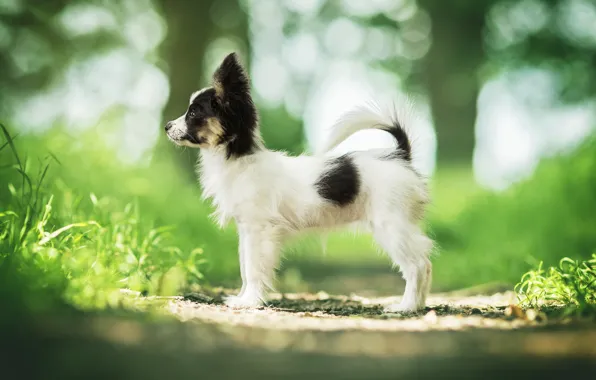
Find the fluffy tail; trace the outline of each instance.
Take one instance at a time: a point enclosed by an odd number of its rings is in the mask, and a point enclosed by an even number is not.
[[[375,105],[368,105],[356,109],[343,115],[331,128],[331,132],[327,139],[317,152],[323,154],[331,150],[353,134],[361,130],[374,129],[378,129],[388,132],[393,136],[397,143],[397,149],[395,156],[409,162],[412,160],[411,145],[410,140],[397,115],[389,113],[383,113],[379,107]]]

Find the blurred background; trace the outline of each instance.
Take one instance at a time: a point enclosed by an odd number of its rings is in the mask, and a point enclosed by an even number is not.
[[[164,122],[184,113],[190,93],[209,84],[212,71],[226,54],[235,50],[249,69],[266,146],[296,154],[312,151],[325,137],[326,130],[342,112],[369,100],[407,105],[407,125],[414,139],[415,166],[430,179],[433,199],[426,228],[437,243],[434,292],[485,284],[499,284],[512,288],[522,274],[542,261],[553,264],[563,257],[588,258],[596,249],[596,146],[592,139],[596,123],[596,2],[589,0],[487,0],[443,2],[436,0],[129,0],[0,0],[0,117],[4,126],[0,144],[0,264],[6,280],[9,273],[22,275],[25,292],[53,289],[55,297],[86,308],[113,303],[116,289],[128,288],[150,294],[172,294],[201,285],[236,287],[240,282],[234,226],[220,232],[208,217],[212,206],[201,201],[194,171],[197,151],[173,147],[162,133]],[[281,270],[279,289],[286,291],[326,291],[332,293],[395,294],[402,282],[368,237],[333,233],[324,244],[311,236],[289,244]],[[342,148],[348,150],[392,143],[382,132],[369,131],[351,137]]]

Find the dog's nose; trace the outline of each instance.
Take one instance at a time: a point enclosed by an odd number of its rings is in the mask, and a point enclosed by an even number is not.
[[[172,128],[173,124],[171,121],[169,122],[167,122],[165,126],[165,130],[166,132],[170,129]]]

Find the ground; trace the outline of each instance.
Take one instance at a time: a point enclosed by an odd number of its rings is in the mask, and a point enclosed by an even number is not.
[[[384,357],[396,355],[411,354],[417,350],[427,354],[447,355],[456,348],[450,343],[438,344],[447,340],[435,338],[439,332],[457,332],[465,338],[475,331],[475,339],[491,338],[491,344],[483,348],[475,347],[474,350],[517,352],[522,355],[539,354],[547,351],[572,353],[596,357],[596,330],[591,322],[548,317],[555,313],[535,310],[524,310],[516,305],[516,296],[512,291],[507,291],[490,295],[470,295],[467,291],[432,295],[425,310],[416,313],[396,314],[383,312],[383,306],[399,301],[398,297],[365,298],[356,295],[346,296],[331,296],[323,292],[315,294],[274,294],[266,306],[255,309],[232,309],[222,304],[222,298],[230,292],[220,290],[211,290],[168,299],[165,308],[183,322],[209,324],[225,332],[226,338],[239,346],[278,350],[288,348],[304,352],[335,353]],[[517,332],[517,335],[498,334],[505,331]],[[409,343],[404,345],[406,335]],[[427,337],[435,342],[429,344]],[[560,330],[570,335],[561,335]]]
[[[388,331],[422,331],[440,329],[459,329],[465,326],[499,326],[503,328],[510,328],[520,323],[541,323],[522,319],[509,320],[505,315],[506,307],[515,302],[515,295],[510,292],[502,293],[491,296],[461,296],[439,295],[431,296],[425,310],[415,313],[396,314],[383,312],[383,306],[400,300],[396,297],[366,298],[354,295],[350,296],[332,296],[321,292],[316,294],[274,294],[265,307],[246,310],[229,308],[221,304],[221,296],[217,294],[192,293],[180,298],[172,299],[168,306],[170,311],[184,321],[199,321],[213,323],[226,323],[231,325],[284,330],[313,330],[322,331],[345,330]]]
[[[324,294],[276,294],[267,307],[249,310],[235,310],[220,304],[226,291],[212,290],[192,293],[179,297],[145,297],[125,291],[141,311],[150,305],[164,311],[166,315],[141,313],[134,317],[112,313],[96,314],[51,315],[33,320],[23,319],[3,331],[9,333],[0,339],[2,379],[36,379],[59,378],[63,380],[86,378],[135,380],[166,379],[318,379],[473,378],[492,379],[569,377],[574,378],[596,378],[596,329],[593,321],[553,318],[547,313],[523,310],[514,305],[515,297],[510,291],[487,296],[464,293],[431,295],[428,308],[418,314],[383,314],[382,305],[396,300],[389,298],[366,298],[355,296],[332,296]]]

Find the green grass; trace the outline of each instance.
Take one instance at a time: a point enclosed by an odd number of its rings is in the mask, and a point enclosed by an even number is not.
[[[117,305],[120,301],[120,288],[127,288],[150,294],[177,294],[181,288],[202,282],[204,273],[210,271],[207,262],[216,263],[219,250],[228,251],[228,257],[236,250],[233,231],[219,232],[208,217],[210,208],[201,202],[196,187],[182,182],[172,165],[155,168],[124,167],[113,158],[114,154],[104,146],[93,132],[74,140],[57,131],[45,136],[13,139],[7,128],[1,125],[0,156],[0,267],[4,273],[16,273],[28,281],[21,281],[31,294],[52,287],[63,301],[85,308],[100,308]],[[228,260],[229,264],[219,266],[220,273],[233,272],[234,261]]]
[[[542,261],[536,269],[527,272],[516,286],[516,290],[520,301],[523,306],[539,308],[547,305],[566,306],[566,314],[596,315],[596,254],[593,254],[590,260],[573,260],[567,257],[560,260],[559,266],[543,269]]]
[[[23,283],[29,291],[52,288],[64,300],[86,309],[118,304],[119,288],[129,288],[149,294],[176,294],[180,288],[201,284],[237,286],[240,280],[237,255],[237,238],[233,227],[220,231],[209,218],[211,207],[200,200],[200,188],[177,169],[174,158],[149,166],[126,166],[105,141],[106,131],[92,130],[73,136],[61,129],[52,129],[43,135],[12,138],[9,130],[3,127],[0,145],[0,268],[15,270],[29,279]],[[546,266],[555,265],[564,254],[574,260],[587,259],[596,249],[596,175],[596,145],[592,139],[570,154],[551,158],[540,164],[534,176],[502,193],[491,193],[476,186],[469,172],[461,168],[442,170],[431,180],[433,203],[429,210],[427,229],[440,248],[435,259],[434,290],[446,290],[493,282],[517,283],[521,275],[544,261]],[[330,233],[324,249],[320,239],[301,239],[286,248],[289,258],[357,264],[364,261],[368,264],[388,265],[388,259],[377,251],[370,237],[341,233]]]
[[[434,275],[437,283],[446,288],[466,287],[474,283],[505,282],[513,285],[517,283],[520,275],[535,267],[542,261],[548,266],[556,265],[562,257],[567,256],[574,260],[587,259],[596,249],[596,168],[596,142],[591,138],[572,152],[547,159],[540,163],[533,176],[501,193],[479,192],[468,198],[464,209],[451,220],[435,214],[431,220],[431,231],[439,245],[439,254],[436,258]]]

